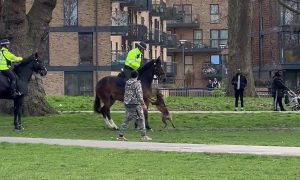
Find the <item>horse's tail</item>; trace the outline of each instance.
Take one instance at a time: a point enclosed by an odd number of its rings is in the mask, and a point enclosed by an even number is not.
[[[94,112],[99,113],[99,114],[102,113],[101,108],[100,110],[101,106],[100,98],[96,95],[94,103]]]

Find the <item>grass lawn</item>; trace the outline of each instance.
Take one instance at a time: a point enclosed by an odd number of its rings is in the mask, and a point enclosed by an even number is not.
[[[213,110],[224,111],[228,111],[233,110],[234,102],[234,97],[166,97],[165,102],[167,106],[170,110],[182,110],[180,111],[194,110],[209,111]],[[94,97],[86,97],[78,96],[74,97],[68,96],[49,96],[45,97],[52,107],[59,111],[92,111],[93,109]],[[245,98],[245,109],[253,111],[268,111],[272,109],[272,98]],[[123,106],[121,102],[117,102],[113,105],[112,110],[123,110]],[[156,110],[155,106],[150,106],[150,110]]]
[[[147,133],[157,142],[191,143],[226,144],[265,145],[290,146],[300,146],[299,136],[300,138],[300,114],[267,113],[253,114],[241,113],[243,114],[173,114],[173,120],[177,129],[170,127],[163,129],[159,114],[149,114],[150,125],[155,131]],[[64,114],[52,116],[38,117],[25,117],[24,122],[25,130],[20,132],[16,132],[12,130],[12,117],[6,116],[1,116],[0,123],[0,136],[16,136],[33,137],[56,138],[86,139],[111,140],[115,140],[117,132],[105,128],[103,120],[99,115],[88,113],[83,113],[79,114]],[[139,134],[130,126],[125,137],[132,141],[139,141]],[[114,113],[112,116],[118,126],[123,118],[123,114]]]
[[[0,179],[100,179],[191,179],[298,179],[299,175],[300,157],[259,156],[249,155],[216,154],[202,153],[185,153],[163,152],[134,151],[75,147],[68,147],[49,145],[15,144],[0,143],[0,159],[1,163],[0,170]]]

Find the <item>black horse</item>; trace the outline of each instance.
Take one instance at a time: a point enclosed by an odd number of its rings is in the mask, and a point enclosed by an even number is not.
[[[21,96],[13,97],[12,96],[10,85],[8,78],[1,73],[0,74],[0,99],[12,99],[14,102],[14,127],[17,131],[23,129],[21,121],[22,113],[22,109],[24,98],[24,96],[26,96],[28,92],[28,84],[33,72],[38,73],[42,76],[44,76],[47,74],[47,70],[43,62],[39,60],[38,59],[38,54],[36,53],[26,59],[25,59],[19,64],[14,66],[14,71],[16,74],[18,78],[17,83],[18,89],[21,93],[22,95]]]
[[[102,114],[105,122],[108,127],[114,129],[118,128],[114,122],[111,117],[110,111],[110,107],[113,105],[116,100],[123,102],[124,98],[124,94],[125,88],[124,90],[125,82],[121,87],[117,81],[120,81],[120,77],[114,76],[107,76],[98,81],[95,91],[96,91],[96,95],[94,105],[94,111]],[[165,78],[165,74],[162,65],[161,61],[158,57],[158,59],[147,62],[139,71],[139,80],[141,81],[143,92],[143,96],[145,103],[148,108],[150,101],[149,99],[152,95],[152,81],[155,74],[160,80]],[[151,129],[148,123],[148,111],[146,110],[144,111],[145,117],[145,124],[147,129]],[[101,104],[101,100],[104,104],[101,108]]]

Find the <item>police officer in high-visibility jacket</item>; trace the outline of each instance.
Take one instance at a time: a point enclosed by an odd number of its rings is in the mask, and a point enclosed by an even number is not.
[[[17,78],[15,74],[12,70],[11,67],[11,63],[15,62],[19,62],[23,60],[23,58],[22,57],[18,57],[13,54],[8,50],[10,42],[8,39],[2,39],[4,40],[0,40],[1,51],[0,52],[0,71],[6,76],[10,79],[11,83],[12,95],[14,97],[18,97],[16,96],[21,95],[17,90],[16,82]]]
[[[127,55],[126,62],[125,60],[124,72],[126,77],[128,78],[130,77],[130,73],[134,70],[138,70],[140,68],[142,59],[143,52],[147,47],[145,43],[143,42],[141,42],[137,44],[137,48],[135,48],[129,51]]]

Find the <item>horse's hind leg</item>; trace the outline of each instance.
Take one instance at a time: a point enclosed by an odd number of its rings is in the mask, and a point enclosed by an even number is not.
[[[101,112],[103,116],[105,124],[106,124],[106,126],[112,129],[114,129],[114,127],[110,122],[108,116],[109,108],[105,105],[101,108]]]
[[[118,126],[116,125],[111,117],[110,108],[114,103],[116,101],[114,99],[110,98],[110,105],[107,111],[107,114],[108,120],[112,126],[116,129],[118,129]]]

